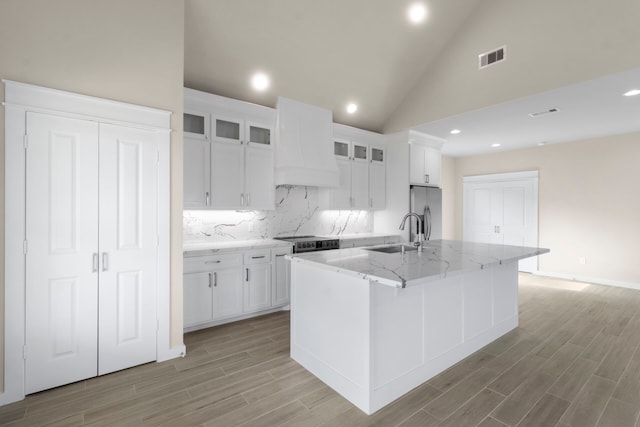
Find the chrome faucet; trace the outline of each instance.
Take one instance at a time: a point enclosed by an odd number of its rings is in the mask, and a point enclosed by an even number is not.
[[[422,229],[422,221],[419,215],[415,213],[411,212],[405,215],[399,227],[400,230],[404,230],[406,221],[410,217],[415,217],[417,221],[417,240],[414,244],[417,248],[418,252],[422,252],[423,246],[424,237]]]

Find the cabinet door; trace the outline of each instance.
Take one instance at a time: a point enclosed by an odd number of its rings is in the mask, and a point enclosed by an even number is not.
[[[209,139],[210,132],[209,127],[209,114],[204,112],[189,109],[185,109],[183,116],[183,128],[184,136],[196,139]]]
[[[99,322],[99,343],[98,374],[101,375],[156,360],[157,313],[155,304],[149,302],[156,301],[157,265],[157,184],[158,153],[156,131],[101,124],[100,129],[99,239],[100,243]]]
[[[373,209],[385,209],[386,205],[386,173],[385,164],[381,162],[372,161],[369,166],[369,185],[370,207]]]
[[[245,126],[245,135],[246,143],[250,145],[258,145],[266,147],[272,146],[273,127],[269,125],[264,124],[250,121],[246,121]]]
[[[329,190],[331,193],[331,197],[330,208],[335,209],[351,209],[351,161],[347,159],[337,158],[337,164],[339,176],[339,187],[334,189]]]
[[[426,169],[425,160],[425,155],[426,147],[416,144],[410,144],[410,183],[422,185],[426,184],[425,167]]]
[[[211,172],[211,207],[222,209],[232,209],[243,208],[245,203],[244,186],[244,146],[239,143],[213,142],[211,161],[212,165]]]
[[[273,306],[288,304],[290,300],[290,261],[285,259],[285,255],[290,254],[291,250],[290,247],[273,251],[272,305]]]
[[[267,308],[271,306],[271,263],[264,263],[245,267],[244,298],[244,313],[249,312],[256,311]]]
[[[368,209],[370,204],[369,195],[369,163],[366,161],[353,160],[351,166],[351,196],[352,200],[351,207],[354,209]]]
[[[211,164],[211,143],[207,140],[184,137],[184,208],[200,208],[207,207],[210,202],[210,184],[211,180],[210,176]]]
[[[25,364],[25,390],[27,394],[73,382],[97,375],[98,313],[98,268],[96,264],[98,249],[98,165],[99,158],[98,125],[94,122],[27,112],[27,134],[29,143],[26,152],[26,236],[29,246],[25,259],[26,266],[25,303],[25,345],[29,349]]]
[[[200,272],[198,273],[188,273],[183,275],[183,295],[184,327],[195,325],[212,320],[213,307],[212,294],[213,272]]]
[[[212,126],[213,140],[220,142],[234,143],[239,144],[244,143],[244,130],[243,126],[244,124],[243,120],[238,118],[213,114],[212,117]]]
[[[213,302],[212,317],[214,320],[241,314],[243,310],[243,297],[242,268],[231,268],[229,269],[223,269],[212,271]]]
[[[254,210],[275,210],[274,161],[272,148],[267,147],[261,147],[251,144],[246,147],[245,156],[245,183],[245,207]]]
[[[425,184],[436,187],[440,187],[441,165],[441,154],[440,150],[430,147],[425,147],[425,170],[426,180]]]

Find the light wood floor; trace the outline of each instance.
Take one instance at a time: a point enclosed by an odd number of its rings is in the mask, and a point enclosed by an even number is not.
[[[0,407],[0,425],[17,426],[53,425],[57,426],[100,425],[234,426],[239,425],[270,426],[433,426],[562,426],[584,427],[591,426],[640,427],[640,292],[636,291],[520,275],[520,327],[376,413],[368,417],[289,358],[289,314],[284,312],[186,334],[187,356],[183,359],[146,365],[29,396],[24,401]]]

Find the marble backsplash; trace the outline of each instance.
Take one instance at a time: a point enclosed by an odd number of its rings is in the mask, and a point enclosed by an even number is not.
[[[318,199],[318,189],[314,187],[284,185],[276,187],[276,211],[183,211],[183,242],[206,241],[223,241],[265,239],[279,236],[306,235],[334,235],[368,233],[373,232],[373,213],[369,211],[348,210],[338,211],[320,210]]]

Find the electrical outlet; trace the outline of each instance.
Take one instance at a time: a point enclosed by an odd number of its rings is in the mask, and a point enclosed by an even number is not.
[[[584,265],[586,265],[586,258],[584,257],[579,257],[579,264]]]

